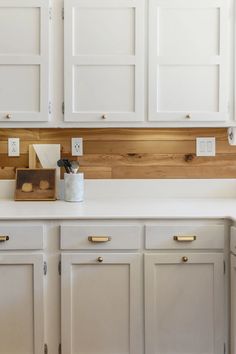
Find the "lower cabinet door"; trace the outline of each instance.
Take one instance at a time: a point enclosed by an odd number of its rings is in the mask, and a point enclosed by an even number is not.
[[[141,337],[142,333],[141,325],[142,321],[140,280],[141,272],[141,256],[136,254],[91,254],[62,254],[62,354],[143,354],[142,341]]]
[[[230,329],[231,335],[230,334],[231,341],[231,354],[236,354],[236,257],[235,255],[231,255],[231,331]]]
[[[38,254],[32,255],[26,255],[0,254],[0,354],[42,354],[44,350],[44,295],[43,279],[44,275],[43,270],[43,255]]]
[[[192,254],[181,253],[165,254],[149,254],[145,255],[145,316],[146,326],[145,330],[146,338],[146,354],[224,354],[224,277],[223,254]]]

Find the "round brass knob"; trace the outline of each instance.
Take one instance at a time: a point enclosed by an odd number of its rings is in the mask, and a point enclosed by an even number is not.
[[[103,114],[101,118],[105,120],[106,118],[107,120],[107,115],[105,114]]]
[[[184,263],[188,262],[188,257],[184,256],[183,258],[182,256],[182,260]]]
[[[191,119],[191,115],[189,114],[187,114],[186,117],[186,119]]]
[[[102,257],[98,257],[97,261],[100,263],[104,262],[103,261],[103,258]]]
[[[7,119],[11,119],[12,117],[12,115],[11,114],[7,114],[6,117]]]

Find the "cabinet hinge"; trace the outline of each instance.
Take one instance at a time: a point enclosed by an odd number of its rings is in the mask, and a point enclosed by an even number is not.
[[[50,7],[49,10],[49,20],[52,20],[52,7]]]
[[[48,110],[49,114],[52,114],[52,103],[53,102],[49,101]]]
[[[47,262],[44,262],[43,271],[44,275],[47,275]]]
[[[61,274],[61,260],[58,265],[58,272],[60,276]]]
[[[44,354],[48,354],[48,348],[47,344],[44,344]]]
[[[62,106],[62,112],[64,116],[65,110],[65,103],[63,101]]]
[[[60,343],[58,349],[58,354],[61,354],[62,352],[62,348]]]
[[[62,20],[64,20],[64,8],[62,8]]]

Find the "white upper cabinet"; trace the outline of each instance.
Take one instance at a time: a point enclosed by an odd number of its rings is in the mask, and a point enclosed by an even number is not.
[[[143,0],[65,0],[65,121],[98,122],[121,121],[125,122],[140,121],[144,120],[144,20],[145,16]]]
[[[178,121],[183,122],[200,121],[211,122],[224,121],[228,120],[229,89],[228,79],[229,73],[229,45],[229,6],[227,0],[150,0],[149,7],[149,121]]]
[[[48,121],[49,88],[48,90],[49,64],[49,5],[48,0],[0,0],[0,121],[26,121],[30,122],[39,121]]]

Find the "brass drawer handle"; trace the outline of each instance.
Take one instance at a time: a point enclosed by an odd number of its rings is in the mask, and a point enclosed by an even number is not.
[[[89,236],[88,239],[89,242],[94,243],[105,243],[111,241],[112,238],[107,236]]]
[[[6,236],[0,235],[0,242],[5,242],[9,240],[9,236]]]
[[[189,236],[173,236],[173,239],[178,242],[192,242],[196,240],[197,238],[194,234],[193,236],[187,235]]]
[[[100,264],[101,263],[103,262],[103,258],[102,257],[98,257],[97,260]]]
[[[185,264],[186,263],[188,262],[188,257],[184,256],[183,255],[182,260]]]

